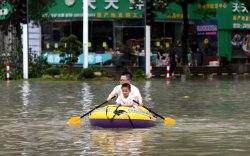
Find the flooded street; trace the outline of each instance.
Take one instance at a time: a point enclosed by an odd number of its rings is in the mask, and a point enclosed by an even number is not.
[[[117,155],[125,156],[129,155],[134,156],[151,156],[155,155],[180,156],[201,156],[206,155],[217,156],[233,156],[238,155],[242,156],[249,155],[250,135],[250,110],[249,85],[250,81],[246,80],[219,80],[173,81],[169,83],[162,79],[154,79],[150,81],[135,81],[133,84],[139,88],[144,99],[144,104],[162,116],[174,118],[176,121],[176,125],[165,125],[161,118],[157,118],[157,124],[155,127],[142,129],[106,129],[91,126],[87,117],[83,118],[80,126],[69,126],[66,121],[72,117],[84,114],[96,106],[104,102],[109,93],[119,81],[40,81],[36,80],[20,81],[0,82],[0,155],[20,155],[24,156],[37,155],[100,155],[104,156]]]

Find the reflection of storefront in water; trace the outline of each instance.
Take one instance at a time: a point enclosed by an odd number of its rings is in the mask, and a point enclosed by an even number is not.
[[[140,44],[141,50],[143,53],[144,41],[144,24],[143,15],[144,5],[140,3],[136,9],[132,8],[129,0],[125,1],[121,0],[115,1],[107,1],[102,0],[98,1],[89,1],[89,51],[97,53],[110,52],[130,53],[132,42],[137,40],[136,44]],[[189,6],[189,18],[190,22],[189,35],[190,42],[193,41],[199,42],[200,49],[202,48],[202,44],[207,38],[212,44],[212,50],[209,54],[210,56],[219,56],[224,57],[230,60],[234,57],[230,43],[232,30],[250,29],[249,22],[250,17],[249,14],[243,15],[246,11],[241,3],[226,3],[222,0],[212,0],[204,6],[198,4]],[[48,22],[42,25],[42,52],[50,52],[57,48],[58,43],[62,37],[75,34],[81,42],[83,29],[82,20],[82,1],[73,1],[70,4],[60,0],[56,0],[56,4],[45,16],[51,16],[51,20]],[[165,46],[166,51],[181,38],[182,26],[182,19],[183,15],[180,6],[173,3],[169,6],[173,12],[169,13],[156,12],[155,22],[151,27],[151,47],[152,53],[156,53],[156,49],[162,44]],[[197,27],[200,23],[202,17],[197,14],[197,11],[201,11],[209,8],[217,13],[211,20],[204,21],[217,30],[211,33],[209,28],[207,34],[200,36]]]
[[[137,130],[133,129],[125,130],[120,129],[109,131],[111,130],[97,130],[93,129],[90,134],[89,141],[89,146],[88,151],[84,152],[87,153],[94,153],[98,154],[101,153],[104,155],[110,154],[111,155],[118,153],[120,154],[118,155],[140,155],[142,152],[144,144],[147,143],[147,139],[149,138],[149,131],[145,130],[146,129],[141,130],[137,129]]]

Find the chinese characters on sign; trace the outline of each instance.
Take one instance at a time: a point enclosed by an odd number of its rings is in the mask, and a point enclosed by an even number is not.
[[[139,0],[137,4],[134,3],[134,0],[88,0],[89,13],[89,17],[98,18],[142,18],[144,9],[144,2],[143,0]],[[47,13],[42,16],[46,17],[57,18],[63,19],[64,17],[65,19],[70,18],[81,18],[83,17],[82,10],[77,10],[72,7],[70,9],[66,4],[64,5],[68,7],[62,8],[56,8],[59,10],[63,10],[67,9],[67,11],[63,12],[55,12]],[[82,3],[80,1],[76,1],[75,7],[80,6],[78,5]],[[78,7],[78,9],[83,9],[79,7]]]
[[[110,12],[112,13],[107,12],[101,13],[103,12],[97,12],[97,13],[96,17],[100,17],[98,18],[105,17],[120,18],[137,18],[142,17],[136,13],[132,13],[128,12],[125,13],[121,12],[116,13],[114,12]]]
[[[227,8],[227,4],[225,3],[221,3],[209,4],[210,3],[203,5],[199,4],[198,7],[200,9],[223,9]]]
[[[249,12],[246,7],[244,3],[239,3],[241,4],[237,3],[233,3],[232,5],[233,7],[233,11],[232,9],[233,13],[249,13]]]
[[[120,1],[123,1],[121,0],[105,0],[105,7],[104,5],[105,10],[108,10],[112,8],[116,10],[118,10],[120,5],[119,4]],[[126,0],[129,1],[130,7],[129,5],[129,10],[133,10],[137,9],[139,10],[143,10],[144,6],[144,2],[143,0],[139,0],[138,4],[135,5],[134,0]],[[89,0],[88,5],[91,9],[96,10],[97,8],[95,4],[93,3],[96,3],[96,0]]]
[[[250,17],[249,12],[244,4],[245,3],[232,3],[232,11],[234,14],[232,18],[233,22],[233,28],[238,29],[247,29],[245,28],[249,29],[250,27]]]
[[[91,64],[102,63],[108,60],[112,59],[112,55],[110,53],[98,54],[94,53],[90,53],[88,56],[88,64]],[[59,54],[55,54],[47,53],[46,56],[47,54],[46,58],[47,56],[47,62],[50,64],[61,64],[60,61],[62,59],[63,59]],[[83,64],[84,57],[82,53],[78,58],[78,62],[75,64]]]
[[[173,13],[168,15],[167,14],[167,18],[172,19],[183,19],[183,14],[179,13]],[[188,18],[190,16],[188,13]]]

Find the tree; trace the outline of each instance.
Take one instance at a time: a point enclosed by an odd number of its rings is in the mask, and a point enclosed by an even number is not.
[[[55,4],[55,0],[28,0],[29,4],[28,8],[29,10],[29,14],[28,16],[30,21],[33,20],[31,21],[37,22],[45,20],[45,18],[43,18],[43,14],[48,12],[48,9],[54,5]],[[22,7],[22,4],[25,3],[25,0],[9,0],[9,2],[13,9],[13,12],[11,16],[7,19],[3,21],[0,21],[0,25],[3,27],[0,27],[1,30],[7,32],[10,25],[14,26],[16,29],[18,37],[19,39],[20,37],[21,31],[20,24],[21,16],[20,11]]]
[[[11,44],[7,41],[6,45],[10,45],[9,46],[10,51],[3,48],[4,53],[8,51],[11,54],[12,62],[16,62],[16,64],[20,63],[21,65],[22,59],[21,61],[22,56],[22,52],[21,51],[22,47],[21,40],[22,29],[20,25],[21,21],[22,20],[23,20],[21,11],[23,7],[22,5],[26,3],[26,0],[8,0],[8,2],[12,7],[13,12],[8,19],[4,20],[0,20],[0,31],[4,32],[6,36],[7,35],[11,34],[13,41],[10,42],[14,44]],[[55,0],[28,0],[29,4],[29,17],[28,15],[30,22],[31,20],[37,23],[46,19],[44,17],[43,19],[43,14],[48,12],[49,7],[51,7],[55,4]]]
[[[73,68],[72,68],[75,63],[78,62],[78,58],[79,56],[82,52],[82,44],[77,38],[75,35],[68,35],[70,36],[61,38],[59,45],[59,48],[57,52],[59,52],[61,57],[63,58],[60,62],[64,64],[69,65],[69,72],[71,73]]]
[[[250,11],[250,4],[249,0],[239,0],[244,3],[247,9]]]

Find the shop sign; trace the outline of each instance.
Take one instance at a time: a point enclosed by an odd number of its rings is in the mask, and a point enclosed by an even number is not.
[[[102,63],[111,59],[112,59],[112,54],[108,53],[100,54],[93,53],[89,53],[88,56],[88,64],[91,64]],[[61,64],[60,61],[61,60],[64,58],[59,56],[61,55],[57,54],[46,53],[45,55],[44,53],[44,58],[46,55],[47,61],[50,64]],[[82,53],[78,58],[78,62],[75,64],[83,64],[84,57]]]
[[[218,29],[217,20],[213,20],[212,19],[208,20],[203,20],[205,21],[198,20],[195,22],[197,34],[197,40],[198,44],[201,49],[202,52],[206,54],[206,56],[211,57],[217,56],[217,52],[218,36],[217,38]]]
[[[250,16],[249,12],[246,7],[244,3],[237,2],[233,2],[235,3],[232,3],[232,9],[233,15],[232,20],[233,22],[232,27],[235,29],[250,29]]]
[[[0,3],[0,20],[4,20],[8,18],[11,14],[12,13],[12,9],[11,5],[6,1],[8,0],[1,0]]]
[[[249,12],[246,7],[244,3],[240,3],[234,2],[233,4],[232,2],[232,7],[233,11],[232,9],[233,13],[249,13]]]
[[[239,3],[234,2],[236,3],[232,3],[232,8],[233,16],[232,18],[233,24],[232,24],[235,31],[232,31],[232,36],[231,40],[232,48],[232,57],[235,58],[242,58],[249,57],[250,55],[250,35],[248,31],[245,31],[245,29],[250,29],[250,16],[249,11],[244,4],[244,3],[237,2]],[[244,29],[244,31],[238,31],[242,29]]]
[[[196,30],[199,36],[200,35],[217,35],[217,25],[215,24],[210,24],[208,25],[198,25],[196,26]]]
[[[134,4],[134,0],[88,0],[88,6],[89,16],[90,18],[94,18],[111,19],[109,18],[116,19],[132,18],[134,19],[143,18],[144,11],[145,7],[144,4],[144,0],[139,0],[137,5]],[[78,18],[78,19],[83,17],[82,2],[83,1],[77,1],[75,0],[73,5],[69,6],[69,2],[65,3],[64,2],[63,4],[61,0],[56,0],[56,5],[52,8],[50,8],[48,13],[43,15],[45,16],[43,17],[51,17],[55,19],[71,19]],[[180,6],[174,3],[169,4],[169,10],[171,10],[174,12],[165,14],[167,13],[156,12],[157,16],[157,18],[172,19],[182,19],[183,15],[182,10]],[[192,12],[189,16],[192,18],[194,17]],[[190,5],[191,9],[194,6]]]
[[[216,11],[216,19],[218,19],[218,27],[221,29],[250,29],[250,18],[249,9],[248,11],[244,3],[237,1],[239,0],[232,1],[234,2],[226,3],[225,1],[221,0],[211,0],[207,3],[203,5],[198,4],[198,9],[211,9],[215,11]]]
[[[249,12],[243,3],[236,1],[238,0],[228,3],[223,0],[210,0],[205,4],[203,5],[199,3],[192,5],[188,5],[188,15],[189,19],[203,19],[203,14],[199,14],[199,10],[201,12],[204,10],[212,10],[216,12],[215,17],[211,16],[210,18],[218,18],[218,27],[222,29],[242,28],[250,28],[249,22],[250,18]],[[144,1],[140,0],[136,7],[133,7],[134,0],[88,0],[88,8],[90,18],[98,19],[134,19],[143,18],[144,8]],[[48,13],[43,15],[55,19],[70,19],[68,20],[77,19],[82,19],[83,15],[82,5],[82,1],[70,0],[65,0],[65,3],[62,3],[62,0],[56,0],[56,5],[52,8],[50,8]],[[183,18],[182,8],[178,4],[174,3],[170,3],[167,12],[156,12],[156,19],[182,20]]]
[[[132,6],[133,0],[88,0],[89,16],[91,18],[142,18],[142,14],[144,9],[144,2],[141,0],[140,1],[135,8],[133,7]],[[51,17],[55,19],[64,19],[81,18],[83,17],[83,13],[82,6],[83,6],[82,1],[70,0],[65,0],[65,4],[62,4],[61,0],[56,0],[56,5],[52,8],[50,8],[48,13],[43,15],[45,16],[43,17]]]

